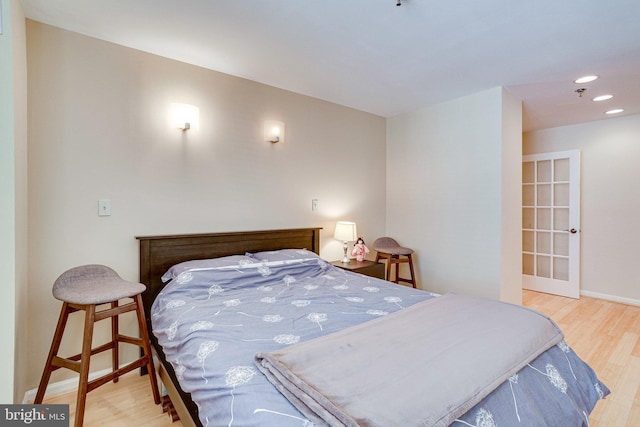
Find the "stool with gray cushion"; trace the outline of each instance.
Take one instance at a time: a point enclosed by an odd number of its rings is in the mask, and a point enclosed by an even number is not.
[[[411,249],[400,246],[397,241],[389,237],[382,237],[375,240],[373,244],[373,248],[377,253],[376,258],[376,262],[378,262],[382,259],[386,266],[386,280],[390,282],[391,272],[391,267],[395,264],[395,280],[391,280],[395,283],[402,282],[411,284],[416,289],[416,284],[412,258],[413,250]],[[411,278],[403,278],[399,276],[399,265],[402,263],[408,263]]]
[[[34,402],[41,404],[52,372],[60,368],[71,369],[80,374],[75,415],[75,427],[82,427],[87,393],[110,381],[117,382],[120,376],[137,368],[146,367],[149,374],[155,404],[161,403],[159,393],[142,302],[141,294],[146,288],[143,284],[125,281],[111,268],[100,265],[86,265],[70,269],[63,273],[53,284],[53,296],[63,302],[62,308],[45,367]],[[85,312],[84,330],[82,352],[67,358],[57,356],[69,314],[81,310]],[[94,380],[88,381],[90,356],[108,350],[112,350],[112,372]],[[118,315],[135,310],[141,338],[122,335],[118,333]],[[94,323],[107,318],[111,318],[111,341],[92,349]],[[119,366],[119,343],[126,343],[136,345],[142,348],[141,357],[121,368]],[[119,306],[119,300],[128,298],[134,301]],[[96,310],[98,305],[109,304],[108,308]]]

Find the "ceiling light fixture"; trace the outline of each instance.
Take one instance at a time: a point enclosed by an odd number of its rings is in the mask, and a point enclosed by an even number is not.
[[[623,109],[611,109],[613,110],[606,111],[605,114],[611,115],[620,113],[624,111]]]
[[[574,83],[579,84],[588,83],[593,81],[597,79],[599,77],[595,75],[590,75],[588,76],[584,76],[575,80],[574,79]]]
[[[584,88],[580,88],[574,91],[579,94],[580,99],[583,95],[583,93],[588,89]]]
[[[606,94],[608,95],[603,95],[595,97],[592,100],[597,102],[602,101],[608,100],[612,98],[613,96],[614,95]]]

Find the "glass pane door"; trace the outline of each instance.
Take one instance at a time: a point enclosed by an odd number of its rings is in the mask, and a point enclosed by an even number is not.
[[[522,193],[522,240],[523,282],[525,288],[574,297],[579,297],[579,151],[524,156],[523,160]]]

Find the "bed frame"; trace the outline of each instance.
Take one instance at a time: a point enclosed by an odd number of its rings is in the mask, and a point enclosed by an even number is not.
[[[148,330],[152,332],[150,311],[153,301],[164,286],[161,277],[171,266],[188,260],[205,259],[254,252],[292,248],[304,248],[319,254],[321,228],[290,229],[194,234],[151,236],[136,236],[139,243],[139,280],[148,287],[142,295]],[[171,364],[167,362],[163,353],[154,335],[150,333],[152,348],[160,363],[156,363],[157,372],[166,390],[168,397],[163,398],[163,408],[170,413],[174,421],[179,418],[185,427],[200,426],[197,407],[188,393],[183,392],[179,386]]]

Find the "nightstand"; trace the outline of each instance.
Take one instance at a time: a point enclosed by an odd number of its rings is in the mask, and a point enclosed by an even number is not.
[[[351,259],[348,264],[342,263],[342,261],[337,261],[331,262],[331,264],[342,269],[366,275],[372,277],[383,279],[385,278],[385,265],[374,261],[366,260],[359,262],[355,259]]]

